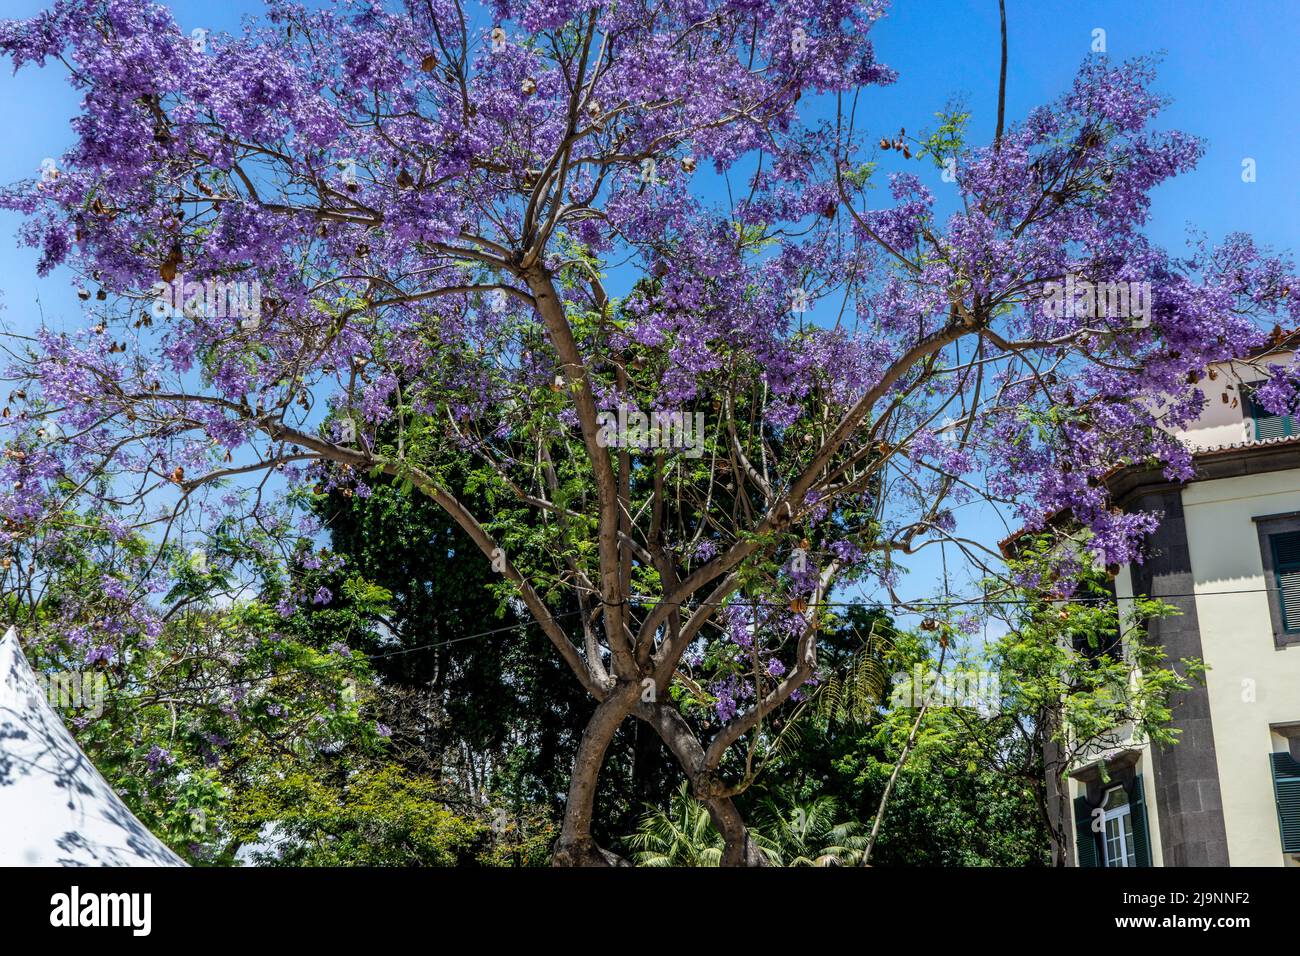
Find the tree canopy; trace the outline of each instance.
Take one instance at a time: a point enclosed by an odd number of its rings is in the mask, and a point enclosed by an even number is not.
[[[1190,455],[1169,433],[1204,408],[1203,370],[1267,344],[1274,323],[1300,318],[1290,263],[1239,234],[1168,253],[1143,235],[1153,187],[1194,166],[1203,149],[1194,137],[1161,128],[1152,64],[1089,58],[1061,97],[978,137],[960,112],[920,137],[871,129],[871,89],[894,79],[870,39],[885,3],[674,0],[652,5],[574,0],[305,5],[276,0],[238,35],[186,35],[165,8],[140,0],[59,0],[33,19],[0,22],[0,49],[16,67],[59,65],[82,98],[74,145],[36,178],[7,187],[0,204],[22,212],[43,273],[62,265],[75,273],[93,321],[79,332],[42,330],[22,347],[0,481],[1,544],[17,553],[5,583],[20,590],[44,574],[40,526],[93,511],[109,535],[205,542],[234,580],[275,580],[281,613],[336,597],[313,571],[314,497],[339,489],[365,499],[385,479],[441,508],[496,573],[496,596],[533,621],[595,706],[577,747],[555,859],[565,863],[620,862],[593,839],[593,808],[606,749],[628,718],[662,738],[722,837],[725,864],[765,862],[735,803],[774,740],[776,714],[808,696],[833,594],[857,583],[891,590],[908,555],[941,542],[978,557],[955,533],[954,506],[984,497],[1034,525],[1068,516],[1102,565],[1129,560],[1156,518],[1112,508],[1103,477],[1119,463],[1148,463],[1187,478]],[[156,630],[177,565],[144,560],[94,610],[77,649],[112,661],[126,635]],[[913,170],[918,161],[940,168],[951,196],[937,197]],[[1269,403],[1291,402],[1294,377],[1283,367],[1268,387]],[[1069,562],[1041,580],[1068,592]]]

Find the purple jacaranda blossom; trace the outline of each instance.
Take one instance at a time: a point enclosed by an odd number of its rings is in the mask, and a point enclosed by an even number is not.
[[[116,651],[111,645],[98,645],[86,652],[85,659],[86,666],[91,666],[100,663],[106,664],[112,662],[116,655]]]
[[[691,549],[692,556],[697,560],[703,562],[710,560],[716,555],[717,551],[716,543],[709,538],[698,540]]]
[[[154,744],[146,754],[145,759],[151,772],[158,773],[162,768],[174,765],[175,759],[172,753],[166,749]]]
[[[118,578],[106,574],[102,579],[103,590],[106,596],[120,600],[125,600],[130,596],[126,583]]]

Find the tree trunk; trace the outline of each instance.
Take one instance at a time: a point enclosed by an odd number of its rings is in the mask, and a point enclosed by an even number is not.
[[[740,866],[761,867],[769,865],[769,860],[754,842],[741,815],[730,797],[717,797],[703,800],[714,824],[724,838],[724,849],[721,866]]]
[[[730,797],[720,792],[720,782],[708,769],[703,746],[687,722],[675,708],[661,703],[641,703],[634,713],[654,728],[687,775],[694,796],[704,804],[715,826],[724,839],[722,866],[768,866],[767,856],[755,844],[741,815]]]
[[[1069,829],[1073,817],[1068,798],[1068,789],[1065,782],[1068,759],[1063,747],[1055,738],[1061,715],[1055,708],[1048,708],[1038,715],[1038,724],[1042,729],[1042,769],[1035,791],[1042,806],[1051,845],[1052,866],[1065,867],[1072,865]]]
[[[591,832],[595,797],[604,756],[618,728],[629,713],[637,697],[635,684],[615,689],[596,709],[585,729],[576,755],[567,798],[561,833],[553,849],[552,866],[625,866],[629,864],[616,854],[597,846]]]

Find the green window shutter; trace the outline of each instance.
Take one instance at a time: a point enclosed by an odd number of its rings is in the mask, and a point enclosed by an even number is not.
[[[1286,752],[1275,752],[1270,755],[1271,759],[1274,787],[1282,841],[1283,852],[1300,852],[1300,764]]]
[[[1300,532],[1289,532],[1270,536],[1274,564],[1275,582],[1284,630],[1290,633],[1300,632]]]
[[[1135,848],[1135,866],[1140,867],[1152,867],[1152,860],[1148,822],[1145,803],[1143,779],[1142,774],[1137,774],[1129,791],[1130,811]]]
[[[1092,829],[1092,809],[1089,805],[1086,796],[1079,796],[1074,801],[1074,809],[1076,832],[1076,847],[1079,867],[1101,867],[1098,836]]]
[[[1252,398],[1248,398],[1248,409],[1254,423],[1255,439],[1260,440],[1294,435],[1295,431],[1292,417],[1288,415],[1276,415],[1266,410],[1255,402]]]

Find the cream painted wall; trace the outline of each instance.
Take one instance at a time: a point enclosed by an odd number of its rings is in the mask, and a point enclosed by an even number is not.
[[[1300,472],[1274,473],[1190,483],[1182,493],[1204,659],[1209,666],[1207,681],[1230,861],[1233,866],[1284,866],[1268,758],[1274,747],[1269,725],[1300,721],[1300,644],[1279,651],[1274,642],[1257,529],[1251,518],[1300,510]]]
[[[1208,400],[1200,419],[1176,434],[1194,451],[1254,440],[1253,427],[1246,419],[1241,400],[1241,385],[1265,379],[1268,366],[1287,363],[1292,353],[1287,352],[1261,358],[1252,362],[1232,362],[1215,366],[1213,379],[1206,376],[1197,384]]]

